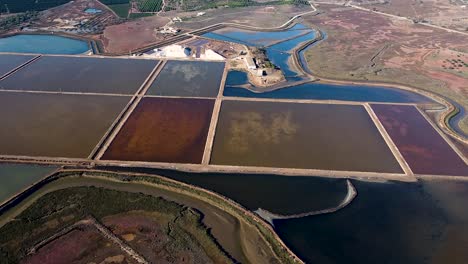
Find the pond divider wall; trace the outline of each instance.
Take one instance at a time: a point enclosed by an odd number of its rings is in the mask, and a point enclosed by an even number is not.
[[[221,80],[220,85],[213,109],[212,116],[204,150],[202,161],[202,164],[207,165],[209,164],[213,147],[214,139],[216,133],[216,129],[219,118],[220,111],[221,107],[225,84],[228,72],[226,64],[224,70]]]
[[[101,140],[100,142],[89,156],[90,159],[95,159],[99,160],[102,156],[125,123],[139,103],[146,92],[165,65],[166,61],[160,61],[155,67],[150,74],[143,83],[127,105],[120,114],[118,118],[114,122],[111,127]]]
[[[5,79],[16,72],[23,68],[39,59],[41,56],[42,55],[38,55],[30,60],[18,66],[10,71],[6,73],[2,76],[0,76],[0,81]]]

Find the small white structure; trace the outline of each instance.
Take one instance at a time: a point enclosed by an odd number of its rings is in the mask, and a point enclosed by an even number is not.
[[[196,17],[202,16],[206,14],[205,12],[198,12],[196,16],[198,16]]]
[[[159,32],[163,34],[174,34],[178,32],[180,30],[172,27],[166,26],[162,28]]]
[[[257,78],[258,77],[260,77],[264,76],[264,70],[262,69],[258,69],[256,73]]]
[[[254,70],[257,69],[257,66],[254,61],[252,57],[247,56],[243,58],[245,59],[244,60],[248,69],[250,70]]]
[[[146,54],[144,55],[149,57],[166,58],[187,58],[191,54],[187,54],[187,52],[186,48],[180,45],[174,45],[176,44],[168,46],[154,49],[153,51]]]
[[[179,17],[173,17],[172,20],[172,22],[182,22],[182,19]]]
[[[205,54],[201,54],[200,59],[209,60],[225,60],[225,57],[210,49],[206,49],[204,53]]]

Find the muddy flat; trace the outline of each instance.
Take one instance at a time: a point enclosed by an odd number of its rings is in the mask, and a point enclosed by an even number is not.
[[[4,76],[5,74],[24,63],[34,58],[36,56],[30,55],[17,55],[4,54],[0,55],[0,77]]]
[[[98,143],[118,115],[131,98],[128,97],[114,96],[69,95],[2,92],[0,96],[0,155],[13,155],[80,158],[86,158]]]
[[[143,60],[131,59],[72,57],[48,56],[43,57],[0,82],[0,89],[9,90],[53,91],[66,92],[95,93],[126,94],[134,94],[140,87],[159,61],[152,60]]]
[[[365,110],[363,106],[317,104],[275,103],[269,102],[223,101],[214,143],[211,164],[256,166],[313,169],[378,172],[401,172],[401,169],[382,137]]]
[[[139,104],[103,155],[102,159],[111,160],[145,161],[156,162],[201,163],[214,104],[214,100],[200,99],[182,99],[160,98],[144,98]]]
[[[468,167],[464,162],[433,127],[426,120],[415,107],[411,106],[395,105],[372,105],[372,107],[385,128],[393,140],[414,173],[421,174],[449,175],[468,176]]]
[[[165,66],[149,89],[147,93],[149,95],[178,96],[207,97],[216,97],[218,93],[219,88],[224,69],[224,62],[204,62],[182,61],[169,61]]]

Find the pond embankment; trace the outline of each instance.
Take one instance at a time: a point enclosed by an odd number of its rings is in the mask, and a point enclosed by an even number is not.
[[[342,202],[335,207],[323,209],[323,210],[314,211],[297,214],[290,215],[286,215],[276,214],[264,209],[260,208],[255,211],[260,217],[269,223],[274,226],[274,220],[282,220],[299,218],[311,216],[315,215],[328,214],[333,213],[345,207],[351,203],[357,195],[357,192],[350,180],[347,180],[347,186],[348,190],[346,195]]]

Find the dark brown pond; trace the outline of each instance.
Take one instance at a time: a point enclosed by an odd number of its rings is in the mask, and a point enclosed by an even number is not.
[[[144,98],[139,104],[109,147],[101,159],[114,160],[144,161],[161,162],[194,163],[201,163],[204,149],[211,119],[214,102],[213,100],[199,99]]]
[[[414,173],[421,174],[454,175],[468,176],[468,167],[440,135],[427,121],[414,106],[392,105],[372,105],[373,109]]]
[[[35,57],[36,56],[28,55],[17,55],[3,54],[1,55],[0,56],[0,77],[1,77],[10,71],[24,63],[25,63]]]
[[[384,172],[401,172],[401,169],[364,107],[347,105],[280,103],[237,101],[224,101],[222,107],[215,138],[211,163],[217,164],[277,167],[357,171]]]
[[[225,63],[223,62],[208,62],[186,61],[169,61],[165,66],[147,92],[148,95],[182,96],[201,97],[216,97],[219,89]]]
[[[158,61],[152,60],[122,59],[110,58],[64,57],[52,56],[45,56],[0,82],[0,89],[15,90],[54,91],[94,93],[134,94],[142,84],[156,65]]]
[[[129,97],[117,96],[64,95],[56,94],[44,94],[0,92],[0,155],[16,155],[62,157],[85,158],[89,155],[129,100]]]

